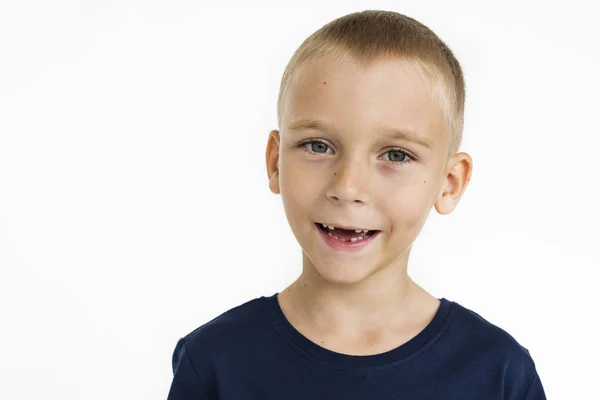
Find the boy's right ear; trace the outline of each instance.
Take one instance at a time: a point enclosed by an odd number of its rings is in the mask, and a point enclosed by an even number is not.
[[[280,134],[278,130],[272,130],[269,135],[266,151],[266,160],[267,172],[269,180],[269,187],[271,191],[275,194],[280,194],[279,175],[279,158],[280,138]]]

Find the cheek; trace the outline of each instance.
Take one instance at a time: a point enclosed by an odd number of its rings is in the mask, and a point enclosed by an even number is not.
[[[280,167],[280,179],[281,195],[285,205],[289,209],[293,211],[307,209],[313,206],[318,200],[323,192],[324,181],[321,174],[319,179],[319,171],[304,167],[298,163],[286,162],[289,160],[282,160]]]
[[[412,182],[409,184],[395,186],[389,190],[386,198],[385,205],[386,213],[394,223],[399,223],[408,226],[419,225],[426,215],[431,207],[429,204],[431,197],[431,188],[421,181],[421,184]]]

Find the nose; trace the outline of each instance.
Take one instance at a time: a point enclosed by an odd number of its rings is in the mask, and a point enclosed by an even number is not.
[[[334,203],[359,204],[367,204],[370,200],[368,188],[370,180],[368,165],[361,162],[354,161],[338,162],[334,168],[333,175],[326,193],[327,198]]]

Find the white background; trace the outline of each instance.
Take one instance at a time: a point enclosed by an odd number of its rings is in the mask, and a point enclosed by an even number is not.
[[[433,211],[414,247],[409,270],[414,278],[434,295],[457,301],[508,331],[531,352],[550,399],[581,399],[597,395],[598,317],[599,182],[600,30],[592,1],[487,3],[479,1],[388,1],[302,2],[262,1],[1,1],[0,17],[0,399],[165,399],[172,379],[171,356],[177,339],[228,309],[255,297],[280,291],[300,273],[300,251],[285,220],[280,198],[269,193],[263,155],[269,130],[277,128],[275,106],[281,75],[292,53],[309,34],[334,18],[363,9],[387,9],[405,13],[425,23],[447,42],[463,66],[467,85],[466,127],[463,148],[475,159],[473,178],[456,212],[444,217]]]

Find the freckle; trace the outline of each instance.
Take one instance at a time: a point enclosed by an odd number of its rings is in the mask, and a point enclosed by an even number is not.
[[[323,83],[325,86],[327,84],[325,80]]]

